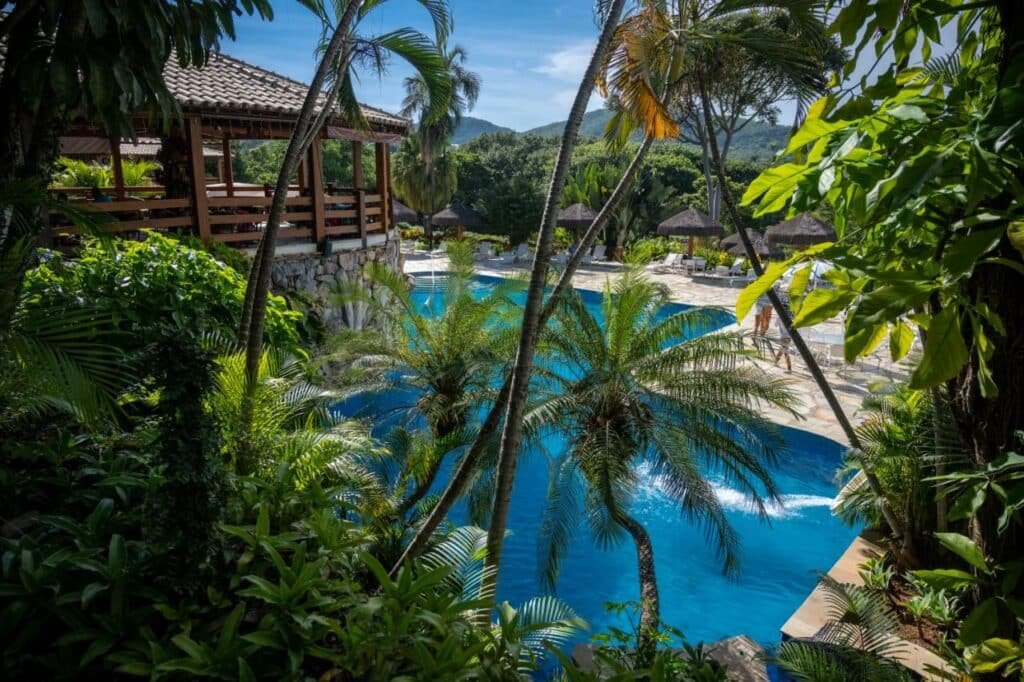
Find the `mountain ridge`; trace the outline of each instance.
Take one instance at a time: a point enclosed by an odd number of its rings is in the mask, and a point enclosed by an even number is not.
[[[752,160],[765,160],[771,158],[777,151],[785,146],[789,135],[789,127],[774,125],[759,121],[752,121],[734,136],[730,150],[730,157]],[[515,132],[519,135],[533,134],[544,137],[561,136],[566,121],[558,121],[519,132],[483,119],[465,117],[453,137],[454,144],[464,144],[483,134],[502,131]],[[597,138],[603,135],[605,126],[613,113],[606,109],[598,109],[586,113],[580,129],[580,135],[584,137]]]

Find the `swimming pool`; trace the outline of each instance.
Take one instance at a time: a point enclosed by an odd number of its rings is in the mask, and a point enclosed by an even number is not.
[[[633,510],[653,538],[663,621],[682,630],[690,642],[709,641],[743,633],[768,646],[778,642],[780,627],[817,583],[817,572],[827,568],[857,534],[830,514],[829,506],[836,489],[832,480],[843,450],[838,443],[798,429],[781,427],[790,450],[772,470],[784,503],[771,509],[768,523],[760,520],[743,494],[710,477],[731,522],[741,539],[741,571],[737,579],[725,578],[702,529],[687,522],[661,491],[657,477],[641,470],[642,489]],[[593,632],[606,631],[610,626],[629,627],[624,617],[607,614],[605,604],[639,599],[634,545],[627,541],[610,550],[598,548],[583,523],[561,568],[557,594],[590,623]],[[542,451],[557,452],[565,446],[554,435],[524,451],[517,474],[499,588],[499,599],[516,604],[540,593],[536,539],[546,498],[548,460]],[[413,396],[391,395],[348,403],[341,408],[345,414],[380,415],[399,404],[410,404]],[[444,308],[443,294],[432,286],[418,286],[413,296],[422,309],[438,313]],[[581,292],[588,306],[597,306],[601,296],[594,292]],[[475,283],[481,293],[499,280],[481,277]],[[733,320],[724,311],[715,326],[724,326]],[[456,510],[454,522],[465,523],[465,509]]]

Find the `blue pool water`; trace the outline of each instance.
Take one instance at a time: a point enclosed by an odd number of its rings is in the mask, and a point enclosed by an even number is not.
[[[843,448],[835,442],[801,430],[781,427],[789,449],[772,471],[784,504],[770,509],[770,520],[762,522],[743,495],[711,476],[730,521],[741,539],[741,573],[735,580],[724,576],[702,529],[687,522],[661,491],[658,479],[641,470],[642,489],[633,510],[653,538],[663,621],[682,630],[690,642],[708,642],[743,632],[768,647],[779,641],[779,628],[815,585],[818,572],[828,568],[857,533],[832,516],[828,509],[835,491],[833,476],[840,463]],[[628,627],[627,620],[607,614],[605,604],[639,599],[634,547],[628,541],[610,550],[598,548],[582,523],[561,570],[557,594],[591,624],[592,632],[606,631],[609,626]],[[549,454],[560,454],[565,446],[555,436],[524,452],[517,471],[498,597],[516,604],[542,593],[538,577],[536,540],[546,496]],[[399,405],[411,405],[414,396],[392,395],[349,402],[339,408],[345,414],[382,415]],[[414,295],[419,305],[436,313],[443,309],[443,295],[428,287],[418,287]],[[587,306],[597,311],[600,295],[582,291]],[[497,280],[479,277],[481,292]],[[465,522],[465,511],[459,510],[455,523]],[[720,327],[733,320],[723,312]]]

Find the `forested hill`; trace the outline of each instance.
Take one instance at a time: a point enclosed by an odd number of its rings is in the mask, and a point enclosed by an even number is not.
[[[463,117],[451,140],[453,144],[463,144],[479,137],[480,135],[497,132],[511,132],[511,129],[498,125],[486,120],[467,116]]]
[[[752,160],[766,161],[785,145],[789,132],[789,127],[752,121],[743,128],[734,138],[730,152],[731,157]],[[581,128],[581,135],[588,137],[599,137],[603,135],[605,126],[613,113],[606,109],[598,109],[585,114]],[[558,121],[526,131],[526,132],[543,136],[561,136],[566,121]]]
[[[733,158],[764,162],[770,159],[776,151],[784,146],[788,135],[788,127],[753,121],[735,136],[729,156]],[[479,118],[465,117],[457,130],[453,139],[454,144],[465,144],[484,134],[510,130]],[[581,129],[581,134],[585,137],[598,138],[603,134],[604,128],[611,115],[608,110],[600,109],[586,113]],[[544,137],[559,136],[562,132],[566,121],[559,121],[529,130],[522,134],[534,134]]]

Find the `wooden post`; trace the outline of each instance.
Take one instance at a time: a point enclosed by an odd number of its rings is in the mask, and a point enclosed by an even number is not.
[[[115,189],[114,193],[116,200],[125,200],[125,193],[122,160],[120,152],[120,138],[111,137],[109,141],[111,149],[111,163],[113,174],[114,187]]]
[[[297,181],[300,197],[302,194],[302,190],[309,188],[308,179],[308,174],[307,169],[308,157],[301,159],[297,172]]]
[[[363,249],[368,248],[368,243],[366,226],[365,203],[365,189],[356,189],[355,191],[357,200],[356,209],[359,232],[362,242]]]
[[[325,206],[322,165],[322,141],[318,136],[311,145],[309,152],[309,168],[314,240],[318,247],[322,246],[326,238]]]
[[[352,149],[353,173],[353,188],[360,189],[364,187],[364,172],[362,160],[362,143],[358,141],[353,141],[351,145]]]
[[[388,234],[390,224],[389,217],[390,207],[389,184],[388,180],[389,176],[389,172],[387,156],[387,147],[385,143],[377,142],[375,148],[376,190],[380,197],[381,205],[381,212],[380,216],[381,223],[386,239]]]
[[[211,234],[209,219],[207,190],[206,188],[201,119],[197,116],[188,118],[189,158],[189,175],[191,194],[191,205],[193,213],[193,221],[197,234],[201,241],[210,242]]]
[[[230,137],[230,133],[225,133],[222,142],[222,159],[224,171],[224,180],[227,197],[234,197],[234,191],[233,164],[231,154]]]

